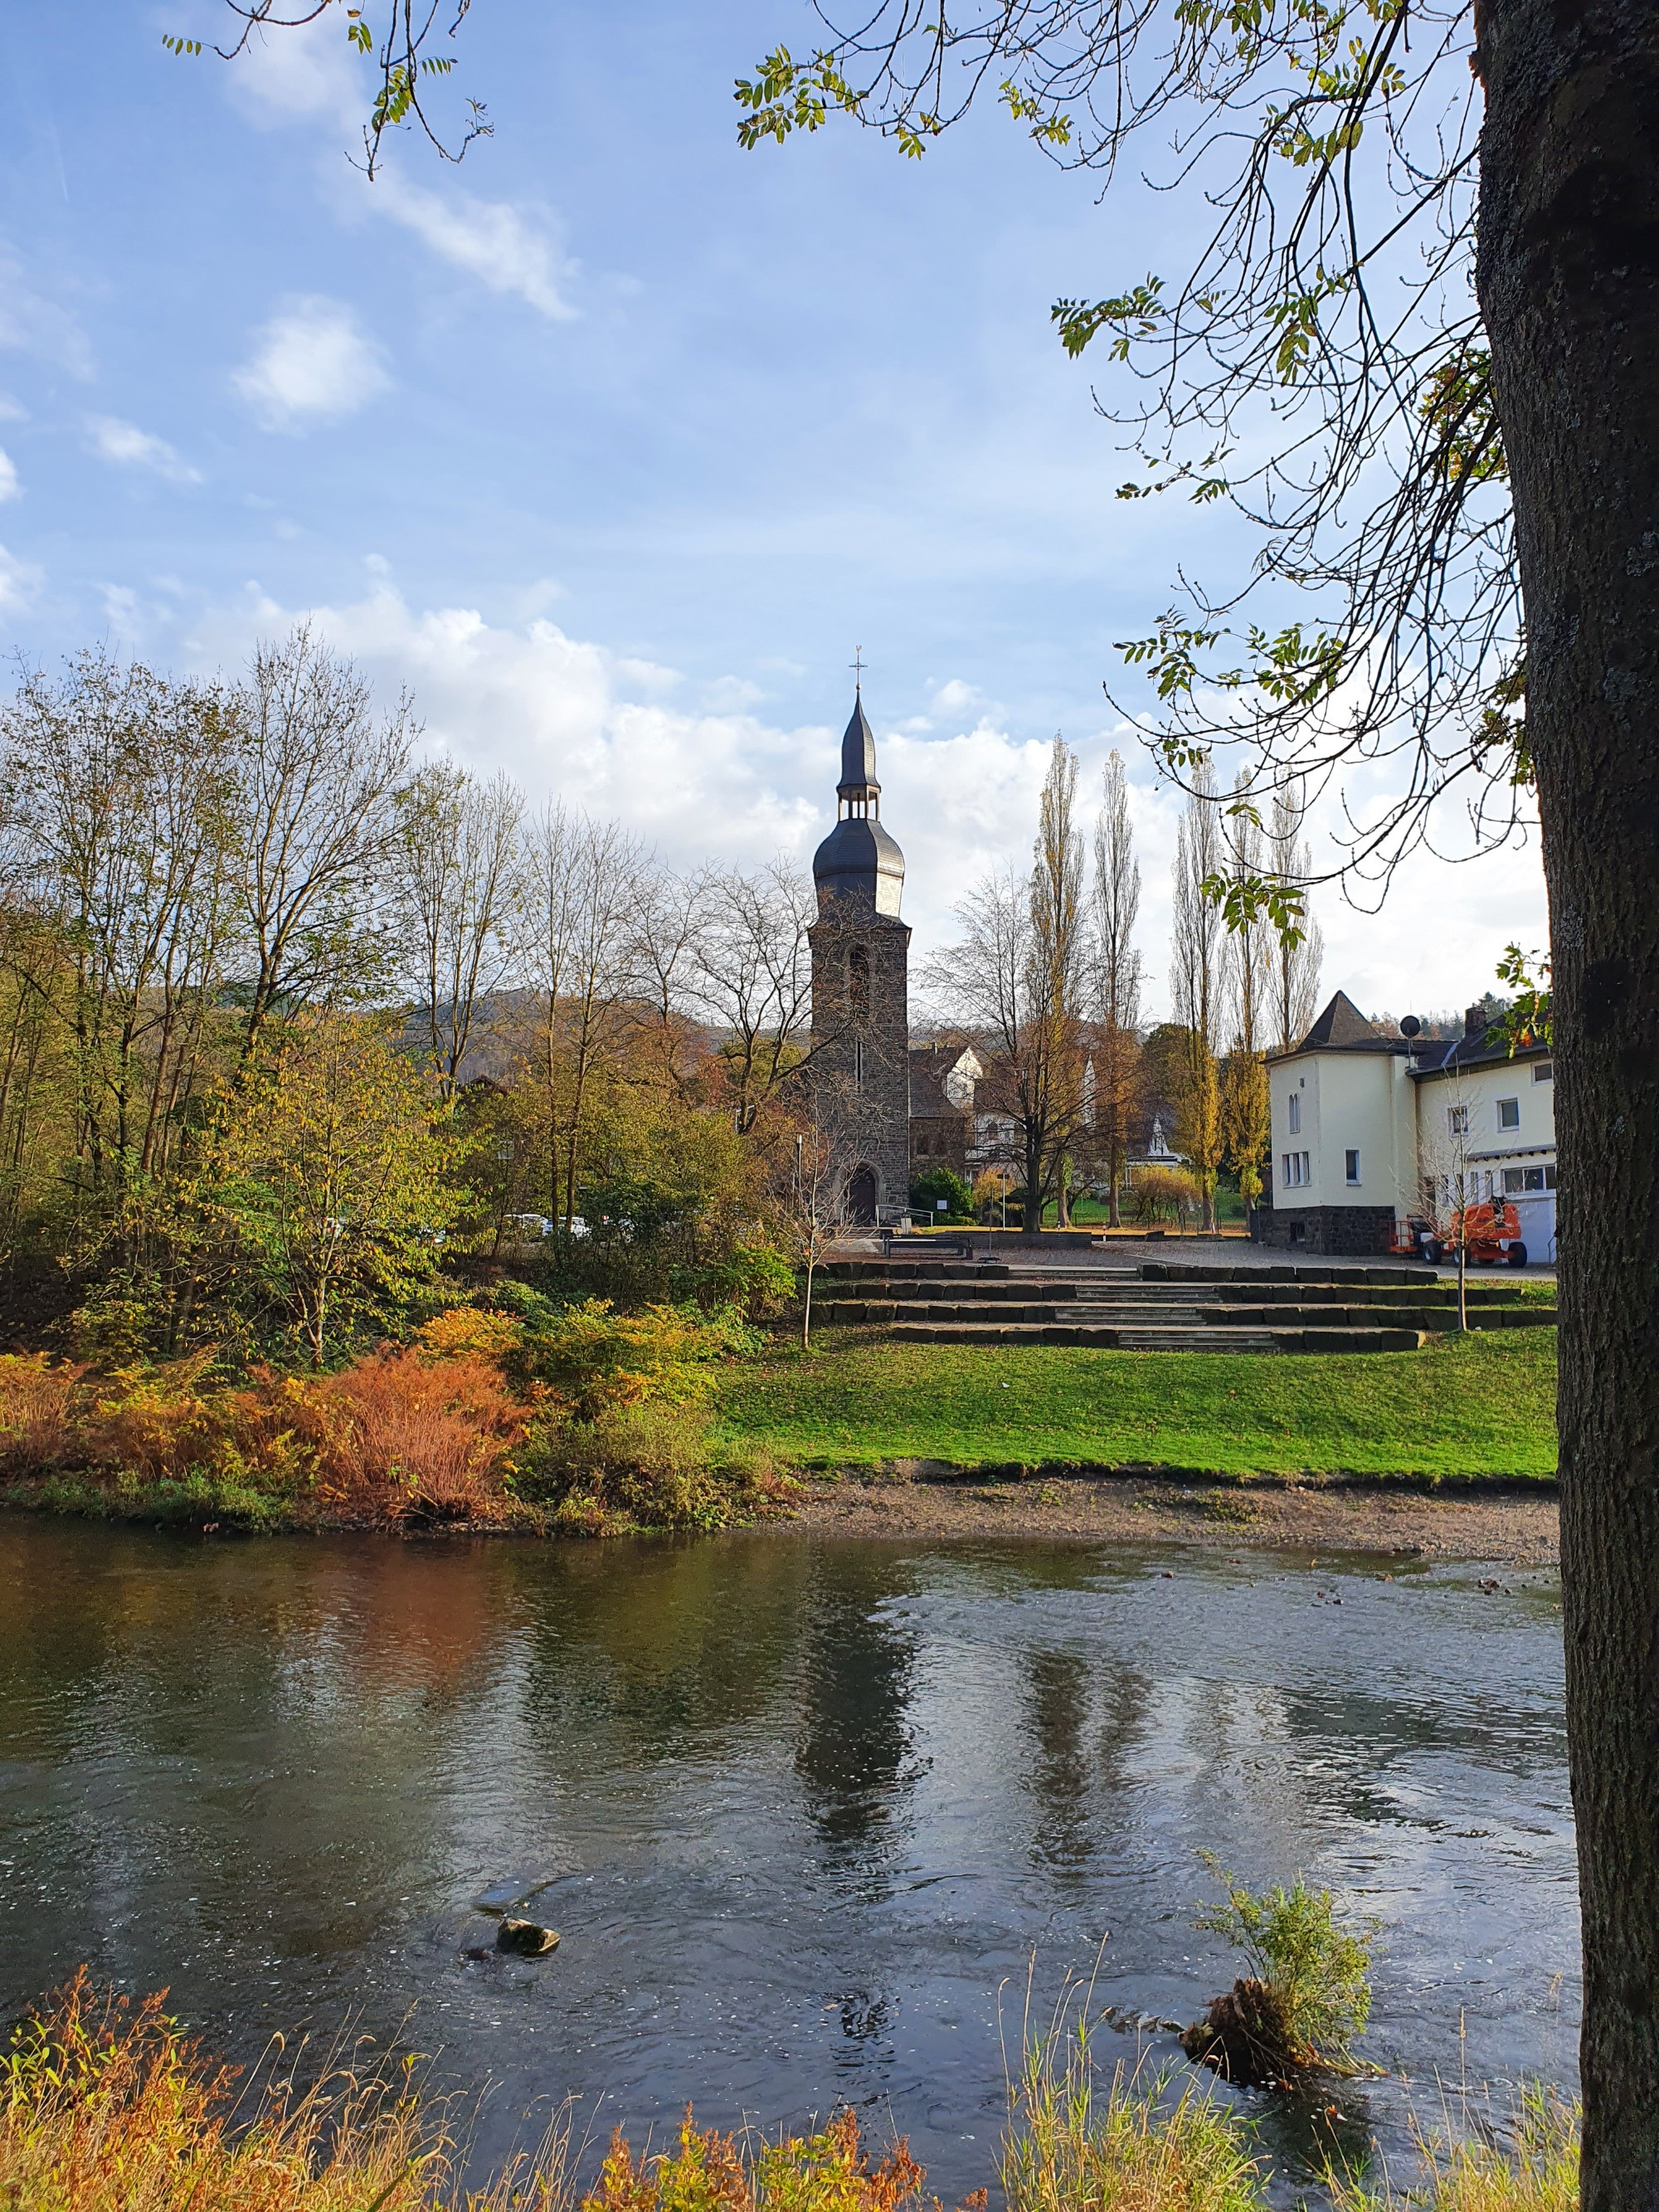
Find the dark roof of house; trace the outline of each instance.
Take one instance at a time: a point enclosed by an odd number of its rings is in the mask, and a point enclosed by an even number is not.
[[[1506,1037],[1492,1037],[1492,1029],[1502,1012],[1476,1022],[1477,1014],[1485,1015],[1486,1009],[1471,1008],[1463,1034],[1451,1039],[1418,1040],[1411,1073],[1418,1078],[1467,1067],[1502,1063],[1511,1059],[1529,1061],[1553,1057],[1553,1048],[1541,1042],[1516,1047],[1512,1053]]]
[[[1271,1059],[1284,1059],[1314,1050],[1360,1051],[1407,1054],[1412,1050],[1412,1041],[1398,1035],[1390,1036],[1364,1016],[1345,993],[1338,990],[1298,1044],[1289,1050],[1267,1055]]]
[[[966,1047],[929,1045],[908,1048],[911,1118],[964,1115],[965,1109],[953,1103],[943,1089],[943,1083],[963,1055]]]

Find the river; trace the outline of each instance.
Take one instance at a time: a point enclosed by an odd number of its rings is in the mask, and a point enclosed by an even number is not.
[[[1004,2104],[1003,2036],[1017,2046],[1029,1971],[1044,2008],[1070,1970],[1121,2012],[1188,2021],[1237,1971],[1220,1940],[1193,1930],[1206,1848],[1255,1886],[1304,1872],[1382,1923],[1367,2057],[1396,2077],[1349,2085],[1336,2100],[1338,2138],[1402,2149],[1409,2106],[1437,2113],[1442,2081],[1573,2082],[1578,2001],[1576,1887],[1563,1729],[1559,1589],[1553,1573],[1389,1559],[1025,1542],[862,1541],[787,1531],[659,1544],[197,1538],[13,1517],[0,1522],[0,2008],[9,2015],[84,1961],[100,1983],[155,1989],[216,2048],[250,2060],[276,2028],[330,2039],[345,2024],[434,2055],[440,2081],[484,2096],[476,2155],[488,2162],[566,2095],[598,2139],[614,2121],[661,2135],[689,2099],[705,2121],[781,2123],[855,2102],[876,2132],[906,2131],[945,2200],[991,2180]],[[550,1880],[530,1910],[563,1932],[546,1960],[468,1960],[494,1931],[471,1901],[492,1884]],[[1307,2154],[1309,2117],[1246,2094],[1287,2186]],[[1112,2055],[1178,2057],[1172,2037],[1106,2034]]]

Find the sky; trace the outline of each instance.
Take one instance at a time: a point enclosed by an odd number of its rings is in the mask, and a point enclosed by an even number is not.
[[[1114,747],[1130,767],[1150,1014],[1165,1012],[1170,872],[1179,805],[1102,684],[1141,713],[1114,647],[1155,623],[1182,568],[1226,582],[1249,548],[1215,509],[1113,497],[1131,468],[1091,390],[1104,363],[1068,362],[1048,320],[1055,298],[1115,289],[1179,256],[1187,208],[1131,180],[1103,204],[990,112],[913,161],[851,127],[746,153],[737,145],[732,82],[780,40],[801,52],[813,35],[805,1],[477,0],[453,51],[495,128],[457,167],[404,138],[374,183],[350,163],[368,82],[337,10],[234,63],[169,56],[162,34],[224,35],[222,0],[97,0],[0,15],[0,640],[36,664],[97,641],[177,671],[235,670],[255,642],[307,615],[392,698],[410,689],[430,750],[629,824],[673,863],[807,857],[833,818],[837,747],[860,651],[889,826],[905,850],[915,963],[951,943],[952,909],[991,868],[1028,864],[1047,752],[1057,732],[1079,750],[1085,799]],[[1547,936],[1535,843],[1456,867],[1418,858],[1374,916],[1321,893],[1326,986],[1394,1013],[1457,1008],[1488,988],[1502,947]]]

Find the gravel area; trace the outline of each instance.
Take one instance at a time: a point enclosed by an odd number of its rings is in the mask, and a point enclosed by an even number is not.
[[[1543,1566],[1558,1564],[1558,1513],[1553,1488],[1486,1487],[1460,1494],[1354,1482],[1216,1484],[1175,1478],[1054,1474],[1008,1481],[972,1480],[925,1462],[899,1462],[889,1474],[850,1474],[815,1479],[792,1518],[799,1524],[862,1535],[1074,1537],[1118,1542],[1177,1540],[1224,1553],[1257,1546],[1310,1552],[1362,1551]]]

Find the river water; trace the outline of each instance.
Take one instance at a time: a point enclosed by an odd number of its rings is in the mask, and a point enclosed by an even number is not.
[[[1304,1871],[1382,1923],[1368,2056],[1395,2077],[1345,2087],[1331,2124],[1344,2145],[1402,2148],[1408,2107],[1438,2112],[1437,2082],[1572,2081],[1577,2010],[1577,1906],[1562,1719],[1559,1593],[1553,1574],[1399,1560],[1050,1544],[861,1541],[785,1532],[657,1544],[198,1539],[14,1518],[0,1522],[0,2011],[10,2014],[84,1961],[98,1980],[138,1991],[167,1984],[173,2008],[234,2057],[254,2058],[273,2029],[334,2036],[343,2023],[434,2055],[440,2081],[486,2094],[476,2135],[482,2161],[526,2133],[526,2113],[574,2094],[582,2127],[665,2130],[689,2098],[706,2121],[793,2122],[853,2101],[878,2132],[904,2130],[945,2200],[992,2179],[1005,2098],[1002,2037],[1018,2047],[1029,1971],[1043,2009],[1071,1970],[1121,2013],[1188,2021],[1237,1971],[1220,1940],[1193,1931],[1206,1847],[1255,1886]],[[530,1910],[563,1932],[547,1960],[468,1960],[494,1930],[471,1901],[493,1883],[551,1879]],[[1287,2190],[1323,2121],[1246,2094]],[[1178,2058],[1172,2036],[1106,2033],[1110,2056]]]

